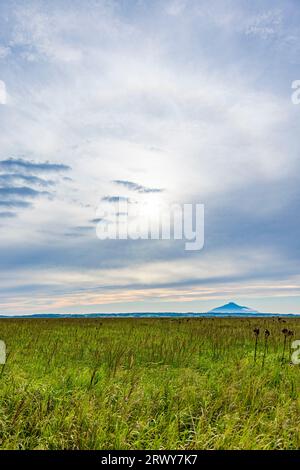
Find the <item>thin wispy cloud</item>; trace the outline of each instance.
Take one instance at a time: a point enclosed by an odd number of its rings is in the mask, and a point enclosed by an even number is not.
[[[96,224],[101,222],[105,220],[102,218],[94,218],[89,221],[89,222],[93,224]]]
[[[50,194],[49,192],[45,191],[40,191],[27,187],[23,186],[25,187],[1,187],[0,190],[0,198],[20,197],[29,198],[36,198],[40,196],[49,196]]]
[[[78,227],[73,227],[71,228],[66,232],[64,234],[65,237],[83,237],[90,233],[94,230],[94,227],[88,226],[76,226]]]
[[[114,180],[113,183],[124,187],[130,190],[140,193],[159,193],[164,191],[163,189],[157,188],[153,188],[144,186],[130,181],[124,180]]]
[[[46,162],[36,162],[19,158],[20,159],[11,158],[0,161],[0,170],[20,171],[21,170],[30,172],[55,173],[60,172],[64,172],[70,170],[70,166],[63,164],[52,163]]]
[[[26,174],[16,173],[3,173],[5,174],[0,174],[0,185],[5,186],[9,186],[13,184],[20,184],[24,183],[34,185],[45,187],[54,186],[55,182],[52,180],[43,179],[36,176]]]
[[[0,200],[0,208],[4,207],[9,208],[25,208],[32,207],[32,203],[28,201],[21,200],[17,200],[11,199],[13,200]]]
[[[6,211],[2,212],[0,210],[0,218],[12,218],[16,217],[17,214],[13,212]]]
[[[130,202],[130,199],[128,197],[122,196],[104,196],[103,198],[102,196],[102,201],[110,203],[128,202]]]
[[[60,175],[72,169],[66,164],[37,161],[21,158],[0,159],[0,207],[13,208],[17,210],[27,209],[33,207],[33,201],[36,202],[42,198],[46,198],[50,199],[54,197],[56,192],[56,188],[60,181]]]

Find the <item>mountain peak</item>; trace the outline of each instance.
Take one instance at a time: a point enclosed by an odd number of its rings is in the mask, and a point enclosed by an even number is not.
[[[257,311],[251,308],[245,306],[241,306],[237,304],[234,302],[230,302],[222,306],[215,308],[208,313],[258,313]]]

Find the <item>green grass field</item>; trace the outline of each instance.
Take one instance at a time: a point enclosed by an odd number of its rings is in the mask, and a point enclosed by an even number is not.
[[[2,449],[300,449],[300,365],[290,365],[290,340],[300,339],[300,320],[287,318],[286,323],[271,319],[98,319],[0,320],[0,339],[6,341],[8,356],[6,364],[0,367],[0,444]],[[286,339],[285,356],[283,360],[284,339],[283,328],[291,329],[295,335]],[[255,343],[254,328],[260,328],[256,359],[254,363]],[[271,331],[266,348],[264,329]]]

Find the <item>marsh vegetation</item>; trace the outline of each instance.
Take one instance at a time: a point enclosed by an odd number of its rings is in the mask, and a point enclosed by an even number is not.
[[[6,342],[8,356],[6,364],[0,367],[0,444],[2,449],[298,449],[300,445],[300,365],[290,364],[291,338],[300,339],[300,320],[290,318],[283,321],[276,318],[258,319],[219,319],[9,319],[0,321],[0,338]]]

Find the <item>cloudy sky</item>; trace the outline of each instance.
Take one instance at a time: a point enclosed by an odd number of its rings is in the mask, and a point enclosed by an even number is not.
[[[291,102],[292,82],[300,78],[300,6],[298,0],[206,0],[75,0],[27,1],[1,0],[0,9],[0,314],[61,312],[202,311],[232,300],[262,311],[300,312],[300,221],[300,142],[299,137],[300,107]],[[201,251],[185,251],[183,241],[131,240],[99,240],[96,235],[99,203],[111,204],[119,197],[151,205],[154,198],[164,204],[204,203],[205,207],[205,245]]]

